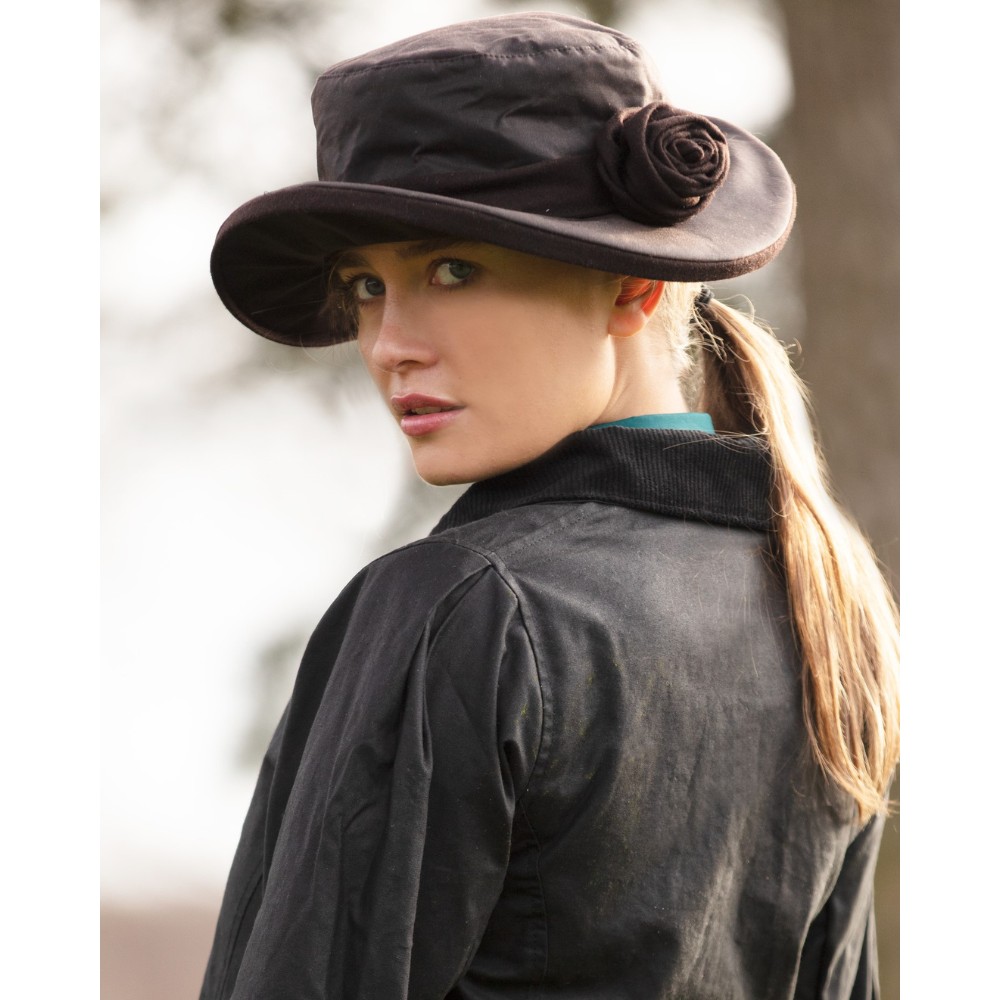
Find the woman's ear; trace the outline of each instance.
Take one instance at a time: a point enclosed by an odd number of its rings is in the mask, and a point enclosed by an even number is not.
[[[661,300],[664,289],[664,282],[632,277],[625,277],[620,280],[620,291],[615,300],[609,319],[608,331],[611,336],[629,337],[643,330]]]

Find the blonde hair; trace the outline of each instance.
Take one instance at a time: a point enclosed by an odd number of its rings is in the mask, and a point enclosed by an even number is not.
[[[751,318],[715,299],[696,307],[699,285],[665,283],[662,320],[678,356],[682,351],[690,361],[681,376],[693,408],[710,413],[717,432],[760,435],[767,441],[773,466],[772,507],[790,607],[803,666],[802,679],[805,720],[813,753],[828,778],[853,798],[861,822],[887,809],[886,796],[899,755],[899,612],[868,542],[831,496],[826,468],[818,448],[808,410],[807,393],[779,340]]]

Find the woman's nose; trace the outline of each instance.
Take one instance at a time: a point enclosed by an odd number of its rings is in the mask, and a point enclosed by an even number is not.
[[[397,371],[409,365],[425,366],[433,362],[435,356],[431,339],[427,335],[424,322],[418,310],[410,302],[395,295],[387,294],[383,303],[377,327],[371,339],[368,355],[372,366],[384,371]]]

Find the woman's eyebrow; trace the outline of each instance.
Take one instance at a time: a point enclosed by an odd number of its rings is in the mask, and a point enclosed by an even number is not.
[[[350,250],[346,250],[337,254],[332,264],[331,270],[335,273],[342,269],[351,268],[362,268],[370,266],[367,260],[363,255],[356,251]]]

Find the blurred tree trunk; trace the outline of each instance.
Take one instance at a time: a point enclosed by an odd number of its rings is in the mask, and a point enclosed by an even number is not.
[[[802,293],[806,316],[802,373],[811,388],[822,442],[830,465],[835,490],[872,540],[898,592],[899,448],[899,201],[898,194],[899,10],[894,0],[777,0],[786,18],[787,45],[793,73],[796,99],[784,133],[782,150],[798,186]],[[883,1000],[899,997],[899,816],[888,821],[876,877],[876,904]]]
[[[798,188],[802,288],[807,325],[802,374],[811,387],[822,440],[831,468],[835,490],[872,540],[894,583],[898,587],[899,394],[898,373],[899,276],[898,117],[899,85],[898,6],[895,0],[778,0],[786,18],[787,44],[794,77],[795,99],[785,134],[787,159]]]

